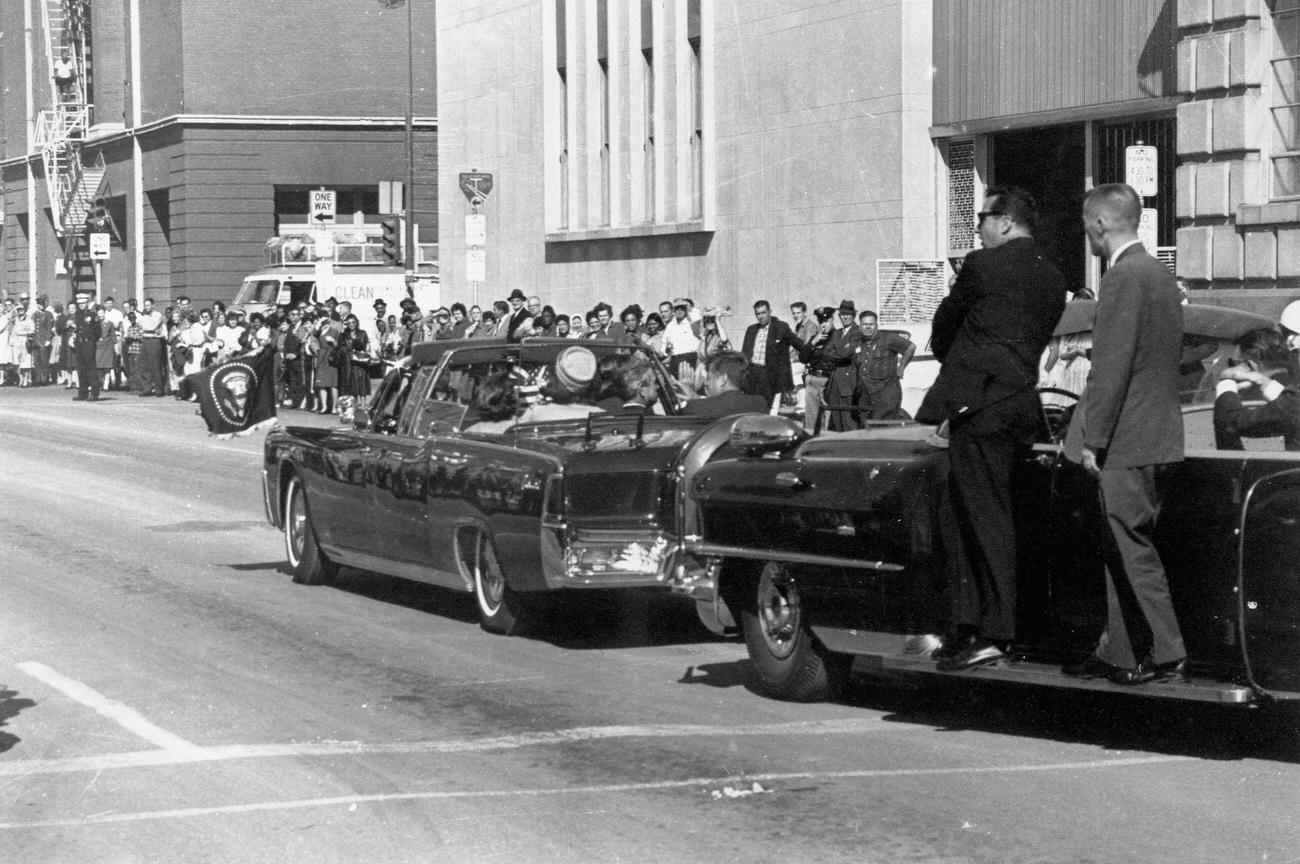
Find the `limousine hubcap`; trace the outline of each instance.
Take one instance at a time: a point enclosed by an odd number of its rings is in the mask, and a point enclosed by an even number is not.
[[[491,543],[485,535],[480,534],[478,542],[478,573],[481,591],[481,600],[490,613],[495,611],[501,604],[505,588],[505,580]]]
[[[305,547],[306,515],[301,487],[295,483],[289,498],[288,530],[289,552],[292,565],[296,566],[302,559]]]
[[[780,658],[788,657],[796,647],[799,624],[799,602],[797,589],[793,579],[780,564],[769,562],[764,568],[759,581],[757,606],[762,625],[763,636],[772,654]]]

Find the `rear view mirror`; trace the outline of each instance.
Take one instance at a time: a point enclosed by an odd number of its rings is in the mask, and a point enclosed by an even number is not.
[[[788,451],[809,437],[802,426],[782,416],[766,415],[746,415],[737,419],[733,424],[730,436],[730,443],[733,449],[743,454],[753,456]]]

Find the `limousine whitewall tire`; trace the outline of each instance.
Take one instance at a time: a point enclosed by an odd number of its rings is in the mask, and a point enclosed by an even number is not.
[[[853,658],[827,651],[811,632],[801,604],[796,581],[782,564],[768,561],[759,575],[753,600],[742,612],[742,624],[747,648],[760,689],[771,696],[788,701],[810,702],[834,698],[847,682]]]
[[[305,501],[305,493],[300,479],[295,475],[290,480],[285,492],[284,529],[286,556],[292,572],[292,580],[298,584],[313,585],[325,584],[332,581],[337,572],[337,565],[329,561],[319,547],[308,513]]]
[[[502,635],[512,635],[520,631],[525,623],[525,606],[523,598],[507,584],[501,565],[492,541],[484,531],[476,529],[471,534],[472,549],[470,560],[474,578],[474,590],[481,626],[486,631]]]

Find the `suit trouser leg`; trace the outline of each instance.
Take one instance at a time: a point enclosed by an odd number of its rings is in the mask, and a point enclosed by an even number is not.
[[[1100,472],[1099,489],[1106,530],[1103,534],[1108,606],[1107,632],[1097,652],[1101,660],[1129,669],[1148,656],[1156,663],[1173,662],[1186,656],[1163,565],[1154,544],[1154,534],[1158,510],[1154,465],[1132,468],[1106,468]]]
[[[818,431],[816,427],[823,403],[825,390],[828,378],[810,373],[805,376],[804,405],[804,426],[806,431],[814,434]]]
[[[977,629],[984,638],[995,641],[1011,641],[1015,636],[1017,556],[1011,475],[1023,446],[1008,430],[975,436],[963,423],[952,429],[949,442],[949,517],[954,520],[962,541],[948,553],[965,557],[949,566],[949,574],[963,580],[953,586],[956,617],[953,624]]]
[[[833,431],[844,431],[861,428],[855,421],[854,412],[846,410],[830,410],[829,415],[829,421],[828,428]],[[825,394],[828,407],[833,408],[839,407],[843,409],[852,405],[853,396],[840,393],[837,387],[831,386],[826,387]]]

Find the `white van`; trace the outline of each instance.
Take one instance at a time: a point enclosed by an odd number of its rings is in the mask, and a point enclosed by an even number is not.
[[[391,266],[349,265],[330,267],[328,271],[310,267],[276,266],[260,270],[246,277],[229,308],[243,313],[245,317],[254,312],[265,313],[277,306],[294,305],[304,300],[315,305],[332,297],[340,302],[350,302],[363,330],[373,330],[375,299],[384,299],[389,315],[400,316],[399,302],[411,295],[423,312],[441,306],[440,286],[436,275],[417,273],[412,293],[408,293],[403,270]]]

